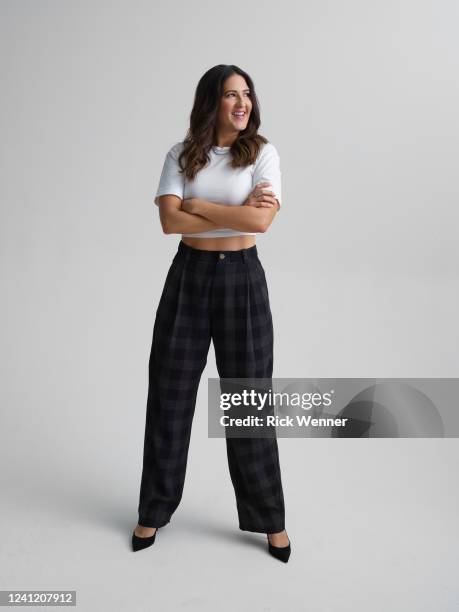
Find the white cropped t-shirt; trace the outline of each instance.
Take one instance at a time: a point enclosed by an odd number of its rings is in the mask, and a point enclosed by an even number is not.
[[[154,203],[159,206],[159,196],[169,194],[176,195],[182,199],[195,197],[216,203],[231,205],[242,205],[253,188],[260,182],[269,181],[272,186],[265,188],[274,192],[280,207],[281,203],[281,181],[280,160],[276,149],[272,143],[262,143],[256,163],[242,168],[233,168],[229,165],[231,161],[230,146],[224,147],[212,146],[209,152],[210,162],[198,172],[195,179],[191,181],[179,172],[178,157],[183,149],[184,144],[180,142],[173,145],[168,152],[165,159]],[[181,234],[190,237],[221,237],[243,235],[257,235],[253,232],[244,232],[227,228],[197,233]]]

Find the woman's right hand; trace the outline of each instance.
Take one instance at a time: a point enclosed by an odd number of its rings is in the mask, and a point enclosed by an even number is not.
[[[257,207],[271,207],[276,204],[276,200],[274,192],[270,190],[266,190],[266,187],[271,186],[271,183],[265,181],[257,184],[252,190],[249,194],[243,205],[247,205]]]

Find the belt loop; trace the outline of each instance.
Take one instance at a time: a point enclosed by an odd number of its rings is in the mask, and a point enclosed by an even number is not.
[[[247,253],[246,249],[243,249],[242,252],[242,258],[244,263],[246,263],[247,259]]]

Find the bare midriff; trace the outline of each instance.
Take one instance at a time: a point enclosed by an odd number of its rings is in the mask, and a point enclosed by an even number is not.
[[[181,239],[184,243],[193,248],[212,251],[234,251],[252,247],[256,243],[255,236],[249,235],[241,235],[236,236],[209,238],[192,237],[182,236]]]

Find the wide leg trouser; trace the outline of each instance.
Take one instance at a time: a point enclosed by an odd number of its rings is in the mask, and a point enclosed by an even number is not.
[[[142,475],[138,508],[139,524],[149,527],[161,527],[168,523],[182,498],[193,417],[201,375],[206,364],[211,338],[214,345],[219,378],[271,378],[273,367],[273,328],[266,277],[255,246],[237,251],[208,251],[192,248],[181,241],[167,276],[156,314],[150,358]],[[277,439],[273,437],[259,438],[226,438],[228,465],[235,494],[240,530],[274,534],[285,529],[285,513]]]

